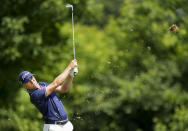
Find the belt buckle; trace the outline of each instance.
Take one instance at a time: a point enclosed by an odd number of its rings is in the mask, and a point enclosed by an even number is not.
[[[55,124],[59,125],[57,124],[62,125],[63,125],[67,123],[67,121],[55,121]]]

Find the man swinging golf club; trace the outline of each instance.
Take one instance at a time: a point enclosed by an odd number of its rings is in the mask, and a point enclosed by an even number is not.
[[[30,100],[42,114],[43,115],[44,125],[43,131],[71,131],[73,130],[73,126],[70,121],[69,121],[61,100],[57,97],[56,93],[65,93],[68,91],[73,79],[74,75],[75,75],[74,70],[74,68],[77,68],[77,62],[76,60],[72,60],[65,70],[58,76],[54,79],[52,83],[49,84],[45,82],[37,82],[33,74],[28,71],[24,71],[19,74],[19,81],[22,85],[25,89],[26,88],[30,96]]]
[[[71,131],[73,130],[73,126],[70,121],[69,121],[65,110],[63,105],[61,101],[56,94],[57,93],[64,93],[68,91],[71,84],[74,76],[78,72],[74,73],[74,68],[77,68],[77,62],[74,58],[62,73],[54,79],[52,83],[49,84],[45,82],[37,82],[33,74],[28,71],[24,71],[19,74],[19,81],[22,85],[25,89],[26,88],[30,96],[30,100],[42,114],[43,115],[44,125],[43,131]]]
[[[73,130],[73,126],[70,121],[69,121],[65,110],[63,105],[61,101],[57,96],[56,93],[63,93],[67,92],[72,82],[73,78],[78,72],[77,66],[77,62],[75,56],[74,34],[73,10],[73,6],[69,4],[65,6],[69,8],[71,7],[72,9],[72,14],[73,44],[73,59],[67,67],[60,75],[55,78],[53,82],[49,84],[45,82],[37,82],[33,74],[28,71],[24,71],[19,74],[19,82],[24,86],[22,87],[26,88],[30,96],[30,101],[36,106],[38,110],[42,113],[44,122],[45,122],[44,126],[43,131],[71,131]]]

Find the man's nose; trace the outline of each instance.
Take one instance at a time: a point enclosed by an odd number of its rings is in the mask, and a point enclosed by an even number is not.
[[[32,77],[31,81],[34,82],[34,79]]]

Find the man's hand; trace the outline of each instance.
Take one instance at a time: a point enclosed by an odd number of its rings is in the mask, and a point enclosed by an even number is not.
[[[77,60],[75,59],[71,61],[69,65],[71,68],[72,69],[77,67]]]
[[[69,75],[73,78],[76,74],[77,76],[78,70],[77,66],[76,68],[71,69],[69,74],[71,74]]]
[[[71,69],[69,75],[70,73],[70,75],[72,78],[78,73],[77,62],[76,60],[72,60],[70,64],[70,65],[72,68],[74,64],[74,68]]]

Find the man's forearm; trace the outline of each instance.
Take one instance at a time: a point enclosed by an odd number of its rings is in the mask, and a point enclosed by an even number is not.
[[[72,83],[73,78],[69,75],[67,79],[63,85],[62,87],[61,85],[61,93],[66,93],[69,89]]]
[[[46,96],[47,96],[53,92],[51,91],[54,91],[59,85],[63,83],[69,74],[69,73],[71,69],[72,68],[68,66],[64,71],[64,72],[60,74],[60,75],[56,77],[54,81],[48,86],[46,88]]]

